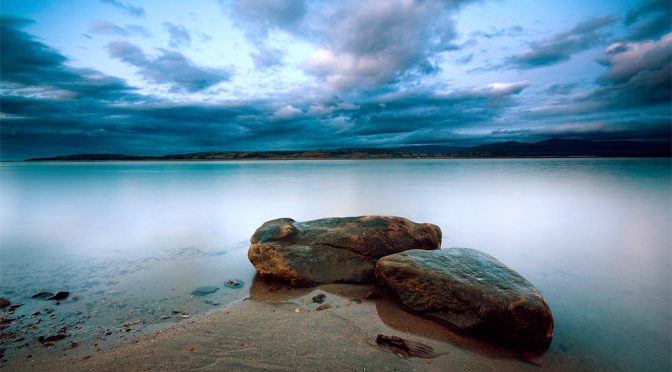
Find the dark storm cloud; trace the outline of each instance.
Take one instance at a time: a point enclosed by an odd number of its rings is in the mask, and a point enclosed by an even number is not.
[[[271,126],[267,125],[270,117],[277,107],[266,101],[236,101],[216,105],[194,104],[177,104],[138,94],[123,81],[91,69],[72,68],[67,65],[68,58],[21,30],[30,20],[11,18],[2,18],[0,34],[2,38],[2,96],[0,108],[3,118],[0,129],[2,160],[80,152],[169,153],[173,152],[224,149],[240,146],[250,147],[257,146],[255,138],[269,138],[271,142],[281,131],[289,135],[285,142],[295,137],[312,138],[312,134],[302,136],[298,133],[305,123],[293,120]],[[124,60],[137,64],[154,63],[151,67],[162,68],[161,64],[147,58],[142,51],[129,44],[120,44]]]
[[[169,84],[175,89],[181,89],[191,92],[203,91],[221,82],[230,80],[231,72],[227,69],[202,67],[195,64],[181,53],[174,51],[161,50],[159,55],[153,58],[146,55],[139,47],[126,41],[116,41],[106,45],[110,56],[137,67],[140,75],[148,81],[163,84]]]
[[[539,106],[527,82],[495,83],[483,88],[440,90],[411,82],[411,78],[436,72],[436,53],[453,48],[455,33],[451,17],[459,5],[425,1],[410,10],[397,3],[362,2],[357,10],[354,3],[339,3],[339,9],[327,17],[298,1],[288,5],[290,10],[277,8],[285,2],[276,1],[272,8],[284,14],[256,16],[252,32],[260,41],[253,56],[258,67],[278,66],[284,54],[266,41],[272,29],[299,35],[323,51],[304,68],[339,90],[325,94],[300,88],[256,99],[230,99],[209,104],[201,102],[179,103],[139,93],[122,80],[91,69],[69,67],[67,57],[21,29],[31,21],[13,18],[2,19],[1,66],[2,84],[0,148],[2,160],[90,152],[94,153],[163,154],[203,151],[294,149],[395,146],[417,144],[479,144],[496,140],[543,140],[549,136],[591,139],[669,139],[669,93],[663,89],[670,79],[669,40],[616,43],[600,59],[606,70],[587,92],[587,83],[560,83],[547,89]],[[140,75],[149,82],[167,84],[177,91],[200,92],[230,79],[230,70],[199,67],[179,52],[163,50],[150,54],[125,40],[108,44],[109,55],[137,68]],[[603,34],[606,26],[583,24],[585,32]],[[572,30],[579,35],[580,25]],[[252,6],[249,1],[238,6]],[[249,8],[241,13],[257,11]]]
[[[633,116],[640,118],[670,118],[669,103],[671,99],[672,72],[672,33],[658,40],[650,41],[615,43],[606,49],[599,61],[608,69],[593,82],[593,88],[577,92],[570,97],[562,97],[556,94],[552,104],[535,108],[530,111],[534,116],[553,117],[576,117],[580,115],[598,116],[605,120],[622,120],[626,117]],[[562,84],[556,88],[550,87],[558,93],[563,89]]]
[[[352,118],[357,125],[350,130],[354,133],[362,135],[373,135],[395,133],[425,132],[433,129],[462,128],[485,123],[500,115],[509,107],[516,104],[512,99],[527,87],[527,82],[516,83],[476,90],[459,91],[446,94],[439,94],[429,91],[419,91],[391,94],[364,104],[357,110],[352,113]]]
[[[444,137],[453,129],[484,123],[499,116],[514,103],[503,98],[511,98],[524,89],[525,83],[443,94],[421,91],[392,94],[370,99],[357,105],[337,100],[318,103],[291,95],[284,97],[296,106],[277,104],[284,99],[272,100],[240,101],[214,105],[192,104],[181,105],[149,99],[131,104],[115,104],[94,100],[61,100],[14,96],[5,96],[3,112],[9,116],[2,128],[3,142],[9,144],[2,152],[15,151],[29,141],[40,144],[38,155],[34,152],[29,156],[42,156],[58,154],[63,145],[69,150],[61,153],[84,152],[122,152],[138,154],[147,154],[236,149],[280,149],[384,146],[432,142],[431,133]]]
[[[654,0],[643,2],[640,6],[628,12],[624,20],[624,24],[632,30],[627,39],[636,41],[641,40],[658,38],[668,32],[672,31],[672,3],[668,0]]]
[[[119,152],[133,154],[160,154],[201,151],[261,149],[294,149],[385,146],[422,143],[440,143],[451,138],[463,138],[452,131],[484,124],[499,117],[517,103],[514,97],[527,88],[527,83],[495,84],[489,87],[441,94],[419,88],[381,95],[353,95],[354,103],[336,97],[322,100],[303,98],[304,92],[292,92],[261,100],[230,100],[225,103],[207,105],[202,103],[178,104],[138,94],[121,80],[87,69],[74,69],[66,66],[67,58],[19,29],[28,21],[11,19],[3,23],[3,46],[12,45],[12,51],[3,51],[3,87],[13,86],[4,90],[2,101],[3,124],[0,128],[3,159],[90,152]],[[139,48],[127,42],[116,42],[109,45],[109,51],[118,58],[141,69],[163,70],[162,59],[168,52],[162,51],[158,58],[150,58]],[[160,76],[170,76],[169,72],[185,67],[167,64],[169,68]],[[156,79],[148,71],[147,79]],[[72,94],[59,93],[66,89]]]
[[[140,35],[145,37],[149,37],[150,33],[143,27],[139,25],[128,25],[124,27],[119,26],[111,22],[101,20],[97,20],[90,23],[88,33],[98,34],[124,36]]]
[[[143,7],[135,6],[129,3],[125,3],[117,0],[99,0],[102,2],[113,6],[119,9],[132,16],[137,17],[145,17],[146,13]]]
[[[597,80],[601,85],[590,98],[600,99],[616,106],[648,106],[662,104],[668,105],[672,97],[672,34],[668,34],[659,40],[654,41],[629,42],[612,44],[606,51],[605,55],[601,61],[609,69]]]
[[[125,105],[93,100],[38,99],[33,97],[3,96],[2,111],[6,116],[0,129],[3,140],[3,158],[10,156],[38,156],[58,154],[60,148],[68,149],[59,153],[105,152],[120,152],[136,154],[147,154],[222,149],[229,148],[251,131],[235,122],[239,116],[254,116],[258,114],[258,104],[252,102],[224,105],[180,105],[147,99],[141,102]],[[27,149],[31,153],[23,155]]]
[[[182,46],[191,46],[191,37],[189,33],[185,27],[181,25],[176,25],[168,22],[164,22],[164,26],[169,33],[170,37],[170,46],[174,48],[178,48]]]
[[[68,59],[57,51],[37,40],[31,35],[21,29],[31,23],[30,20],[3,16],[0,20],[0,73],[4,89],[10,90],[31,87],[37,87],[41,89],[34,90],[34,94],[60,95],[65,96],[114,100],[125,99],[127,94],[133,90],[123,80],[103,74],[91,69],[69,67],[66,63]]]
[[[518,141],[535,142],[551,138],[559,138],[593,140],[599,141],[620,140],[669,140],[672,136],[672,130],[668,120],[656,118],[648,119],[624,120],[615,120],[608,122],[596,122],[561,124],[551,125],[543,127],[512,129],[498,129],[491,132],[489,136],[492,140],[503,141],[513,140]]]
[[[227,121],[239,115],[251,115],[257,113],[256,102],[216,106],[167,104],[139,94],[122,80],[105,75],[95,70],[69,67],[67,58],[20,29],[32,21],[24,19],[0,18],[2,55],[0,75],[2,79],[2,96],[0,107],[3,117],[0,129],[2,160],[76,152],[111,152],[154,153],[183,148],[197,149],[199,142],[214,142],[213,138],[219,139],[219,145],[226,145],[229,138],[233,138],[245,129]],[[143,53],[126,56],[134,61],[142,61]]]
[[[500,68],[507,68],[530,69],[552,65],[569,60],[573,55],[584,51],[606,42],[611,34],[603,29],[614,24],[619,18],[615,16],[609,16],[580,22],[570,30],[558,34],[549,39],[529,43],[529,49],[523,53],[509,57]]]
[[[653,140],[670,140],[672,133],[672,113],[668,104],[672,98],[671,90],[672,84],[672,34],[668,34],[660,39],[635,42],[614,43],[606,49],[600,61],[608,69],[593,83],[596,87],[581,92],[578,87],[572,87],[572,96],[563,96],[564,85],[553,86],[548,90],[554,90],[553,102],[530,110],[518,116],[518,123],[513,123],[511,129],[515,129],[521,123],[527,123],[534,128],[525,133],[515,133],[493,132],[495,138],[505,138],[540,139],[551,137],[576,138],[598,140],[624,140],[628,139]],[[545,123],[545,127],[539,128],[537,123]]]
[[[2,79],[20,83],[29,84],[41,81],[46,77],[48,81],[59,81],[72,79],[75,75],[67,71],[63,65],[66,58],[46,45],[37,41],[30,35],[20,30],[20,29],[33,22],[27,19],[3,17],[0,20],[0,46],[2,53],[0,63]]]

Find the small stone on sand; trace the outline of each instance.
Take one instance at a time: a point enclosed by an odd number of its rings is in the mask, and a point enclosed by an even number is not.
[[[323,303],[326,297],[326,295],[324,294],[319,294],[313,297],[312,298],[312,302],[321,304],[322,303]]]

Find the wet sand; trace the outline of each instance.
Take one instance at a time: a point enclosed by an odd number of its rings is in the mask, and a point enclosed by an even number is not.
[[[364,299],[370,290],[381,291],[373,286],[349,285],[328,285],[306,289],[293,289],[256,279],[253,284],[248,299],[235,302],[195,320],[186,322],[148,337],[105,351],[93,354],[23,361],[6,365],[6,370],[189,370],[193,369],[216,370],[317,370],[498,370],[538,370],[540,366],[553,370],[599,370],[598,366],[592,366],[550,353],[540,356],[525,355],[459,335],[429,320],[412,315],[401,308],[385,294],[380,299]],[[405,357],[393,350],[376,345],[375,340],[377,334],[393,335],[431,346],[436,354],[434,358]],[[311,301],[316,294],[326,294],[324,304],[332,305],[329,309],[317,311],[318,304]]]

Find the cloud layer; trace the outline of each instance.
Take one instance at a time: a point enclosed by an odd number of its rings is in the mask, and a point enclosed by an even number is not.
[[[137,17],[144,17],[146,14],[145,9],[141,7],[132,5],[132,4],[116,0],[99,0],[103,3],[111,5],[132,16]]]
[[[514,23],[463,31],[459,21],[465,8],[487,6],[488,2],[423,0],[308,2],[297,0],[273,0],[219,1],[219,14],[183,14],[162,18],[153,13],[150,4],[103,0],[96,5],[118,10],[118,18],[94,17],[83,20],[76,36],[101,60],[93,64],[62,45],[37,36],[39,29],[31,19],[9,16],[0,17],[0,119],[0,158],[9,159],[91,152],[158,154],[198,151],[379,147],[424,144],[470,145],[507,140],[535,141],[555,137],[607,140],[619,139],[670,140],[671,61],[672,39],[668,2],[646,1],[633,6],[621,17],[608,14],[585,14],[539,37],[535,23]],[[226,20],[230,25],[223,37],[206,28],[207,17]]]
[[[528,50],[520,54],[515,55],[508,58],[506,66],[515,68],[528,69],[551,65],[563,62],[569,60],[572,55],[587,50],[608,40],[609,34],[602,31],[608,26],[619,20],[614,16],[609,16],[580,22],[571,29],[558,34],[549,39],[531,42]]]
[[[259,46],[253,57],[258,67],[272,66],[281,63],[281,52],[268,47],[266,41],[270,32],[277,30],[300,37],[316,45],[319,49],[304,63],[304,71],[321,79],[338,91],[355,88],[374,89],[397,81],[409,72],[432,73],[438,69],[432,57],[437,53],[454,48],[453,42],[456,37],[453,16],[461,8],[472,1],[467,0],[448,2],[433,0],[418,2],[404,0],[378,1],[374,0],[337,2],[335,7],[328,9],[311,7],[301,1],[285,0],[251,0],[234,3],[234,11],[239,19],[239,23],[250,39]]]
[[[108,44],[107,48],[111,57],[125,62],[138,68],[138,73],[148,81],[160,84],[169,84],[175,89],[181,89],[191,92],[203,91],[221,82],[228,81],[231,73],[227,69],[219,68],[215,69],[197,66],[180,52],[163,50],[155,57],[148,56],[138,47],[126,41],[116,41]]]

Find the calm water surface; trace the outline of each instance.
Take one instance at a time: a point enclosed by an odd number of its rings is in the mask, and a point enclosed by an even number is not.
[[[609,370],[670,370],[671,310],[672,191],[670,159],[497,159],[489,160],[296,161],[200,162],[6,163],[0,165],[0,295],[19,305],[0,335],[5,360],[72,352],[70,341],[77,341],[82,349],[101,348],[164,328],[246,296],[255,271],[245,257],[249,236],[265,220],[287,216],[297,220],[372,214],[397,215],[441,226],[444,234],[443,247],[460,246],[483,250],[521,273],[539,288],[551,305],[557,327],[549,352],[536,361],[543,366],[561,370],[564,364]],[[69,299],[59,304],[29,298],[38,291],[62,291],[79,296],[79,301]],[[34,339],[56,333],[65,325],[71,337],[46,348]],[[202,297],[191,294],[199,286],[217,286],[217,292]],[[244,288],[226,288],[225,281],[236,278],[244,282]]]

